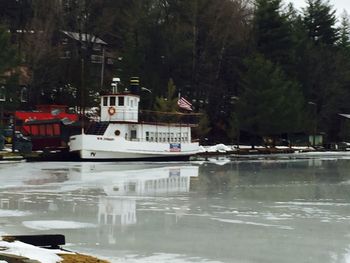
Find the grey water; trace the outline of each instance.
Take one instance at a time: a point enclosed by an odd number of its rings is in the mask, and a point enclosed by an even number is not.
[[[331,262],[350,263],[350,158],[346,156],[285,156],[234,158],[212,158],[189,162],[152,163],[148,162],[126,163],[53,163],[0,163],[0,234],[65,234],[66,242],[65,249],[97,256],[112,262],[168,262],[173,263],[186,262]]]

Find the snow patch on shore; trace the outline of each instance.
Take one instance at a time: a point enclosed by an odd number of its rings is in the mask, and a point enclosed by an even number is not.
[[[54,263],[62,261],[62,258],[57,255],[56,253],[60,253],[62,252],[57,252],[57,250],[53,250],[45,249],[37,247],[17,241],[13,242],[0,241],[0,243],[1,253],[6,254],[15,255],[25,257],[33,260],[37,260],[42,263]]]

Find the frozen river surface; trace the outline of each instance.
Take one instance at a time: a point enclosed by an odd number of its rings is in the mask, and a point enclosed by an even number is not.
[[[221,160],[175,163],[24,163],[0,164],[0,234],[64,234],[66,238],[66,249],[87,253],[115,262],[167,262],[172,263],[203,262],[207,263],[226,262],[318,262],[329,262],[350,263],[350,159],[340,156],[319,156],[303,158],[280,157]]]

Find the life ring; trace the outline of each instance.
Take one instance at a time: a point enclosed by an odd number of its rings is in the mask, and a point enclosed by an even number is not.
[[[112,116],[113,115],[116,113],[116,109],[113,107],[109,107],[108,110],[108,114]]]

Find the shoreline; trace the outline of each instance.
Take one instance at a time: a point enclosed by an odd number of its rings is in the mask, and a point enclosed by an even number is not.
[[[296,154],[346,154],[350,154],[350,151],[344,150],[340,150],[316,149],[312,147],[303,146],[299,147],[293,147],[281,146],[271,147],[257,146],[254,148],[244,145],[238,147],[236,146],[227,146],[222,144],[211,146],[200,146],[200,152],[199,152],[191,157],[200,157],[223,156],[248,156],[272,155],[279,154],[283,155]],[[28,161],[28,162],[37,161],[77,161],[77,158],[70,158],[69,153],[66,149],[58,150],[45,152],[45,151],[26,153],[12,152],[8,150],[0,151],[0,163],[10,163]]]

